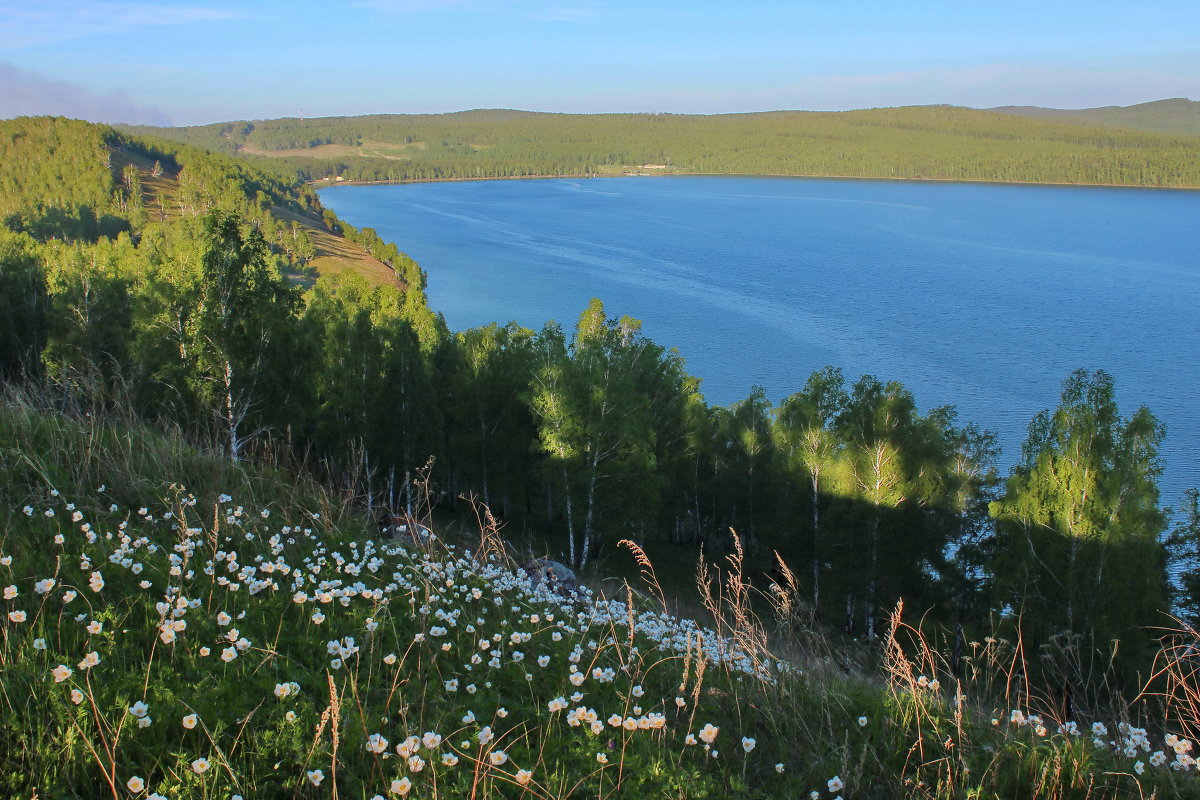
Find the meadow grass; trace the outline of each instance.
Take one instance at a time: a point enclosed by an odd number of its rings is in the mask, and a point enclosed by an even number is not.
[[[812,624],[789,572],[757,599],[738,552],[698,570],[705,625],[671,615],[650,559],[632,542],[623,547],[643,582],[564,596],[530,582],[486,513],[471,550],[436,540],[379,540],[351,496],[283,471],[237,465],[169,430],[154,430],[109,413],[9,396],[0,407],[0,792],[9,797],[218,798],[487,798],[1012,798],[1199,797],[1190,739],[1195,733],[1194,631],[1181,630],[1164,648],[1155,702],[1088,707],[1090,718],[1065,719],[1051,696],[1020,680],[1021,646],[997,637],[969,644],[958,665],[897,607],[881,646],[837,645]]]

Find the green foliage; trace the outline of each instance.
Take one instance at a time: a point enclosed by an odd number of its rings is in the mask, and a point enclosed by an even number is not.
[[[529,791],[540,797],[616,797],[634,790],[657,796],[667,789],[696,797],[720,797],[744,781],[746,765],[778,787],[788,779],[744,756],[737,744],[738,719],[721,699],[729,689],[751,698],[761,683],[740,684],[716,669],[722,659],[710,643],[702,653],[713,668],[681,709],[672,699],[682,663],[699,664],[699,641],[663,640],[664,624],[649,614],[627,615],[617,603],[574,604],[532,590],[507,562],[476,563],[452,553],[437,556],[361,540],[361,523],[338,526],[325,511],[330,499],[317,493],[296,504],[308,485],[255,476],[249,489],[221,453],[199,454],[210,474],[196,473],[206,487],[202,500],[156,470],[175,467],[186,446],[170,440],[144,473],[118,467],[125,438],[144,454],[162,447],[164,438],[141,429],[49,417],[5,404],[0,451],[0,478],[6,499],[33,504],[5,510],[0,539],[0,577],[17,592],[5,596],[0,654],[6,670],[0,701],[0,760],[5,788],[12,793],[124,793],[135,777],[171,797],[225,793],[319,796],[331,786],[387,793],[392,781],[407,777],[425,796],[520,796],[520,769],[530,769]],[[710,720],[724,729],[730,749],[723,761],[682,743],[684,734]],[[422,764],[380,757],[416,735]],[[210,495],[218,472],[246,498]],[[377,754],[366,747],[375,732],[389,740]],[[109,480],[101,487],[85,482],[107,466]],[[726,688],[711,698],[699,692],[703,681]],[[53,669],[69,663],[72,675],[56,682]],[[562,700],[582,686],[588,703]],[[567,708],[584,714],[582,725],[567,720]],[[49,590],[35,588],[46,577],[54,578]]]
[[[236,214],[210,214],[204,221],[200,271],[184,278],[169,313],[182,323],[179,351],[187,364],[193,392],[219,416],[228,435],[227,446],[231,458],[236,462],[244,446],[244,428],[248,419],[284,423],[283,416],[271,417],[290,394],[288,363],[298,356],[289,338],[299,306],[299,295],[268,260],[265,242],[254,228],[244,237]]]
[[[774,432],[782,469],[789,485],[807,488],[806,497],[794,504],[801,507],[806,500],[810,510],[811,538],[806,544],[807,555],[800,558],[810,564],[811,600],[814,610],[821,606],[821,578],[826,560],[825,552],[831,543],[825,541],[821,524],[822,510],[828,507],[829,497],[848,492],[851,478],[844,442],[837,435],[835,425],[850,400],[844,389],[844,380],[840,368],[828,367],[811,375],[802,390],[786,398],[777,410],[777,420]]]
[[[438,404],[432,376],[402,291],[392,287],[373,287],[352,276],[337,280],[320,280],[309,294],[303,321],[306,335],[317,344],[317,357],[311,366],[315,381],[315,405],[310,422],[315,429],[313,439],[320,453],[334,458],[335,463],[349,463],[356,451],[380,472],[413,470],[441,452],[442,412]]]
[[[93,240],[99,236],[114,236],[124,225],[111,214],[115,183],[112,168],[112,148],[119,137],[112,129],[75,120],[41,117],[0,121],[0,218],[9,229],[26,232],[40,240],[55,238],[75,238]]]
[[[46,337],[46,289],[42,266],[36,255],[34,243],[28,236],[13,234],[0,228],[0,382],[39,374],[40,360]]]
[[[92,403],[133,403],[139,415],[153,419],[177,419],[202,436],[220,433],[231,456],[239,457],[249,443],[269,444],[294,436],[322,447],[326,454],[348,459],[348,443],[374,437],[379,466],[408,469],[439,453],[441,419],[429,373],[430,360],[446,334],[443,320],[429,310],[423,292],[424,276],[409,258],[368,230],[360,232],[329,214],[311,226],[295,222],[320,207],[311,191],[295,191],[242,161],[167,142],[134,139],[101,126],[52,118],[20,119],[0,123],[6,151],[0,177],[21,189],[4,195],[3,211],[10,226],[29,233],[3,232],[0,280],[7,289],[2,373],[8,379],[45,374],[58,383],[89,395]],[[384,339],[385,356],[370,396],[377,407],[368,427],[340,430],[347,438],[329,443],[330,424],[315,424],[319,407],[316,353],[342,345],[321,340],[324,328],[301,320],[301,294],[282,277],[286,269],[301,269],[315,251],[308,232],[322,226],[345,234],[397,272],[404,285],[374,298],[368,333]],[[66,225],[81,214],[90,219],[107,215],[118,221],[110,232],[97,225]],[[397,415],[390,405],[397,397],[415,410]],[[155,205],[146,206],[149,184],[155,187]]]
[[[439,359],[447,400],[444,406],[447,418],[448,450],[458,456],[451,466],[457,483],[475,488],[484,504],[497,510],[501,517],[510,517],[515,499],[527,500],[537,481],[530,445],[536,436],[530,411],[525,401],[533,368],[534,348],[533,332],[512,323],[504,327],[494,324],[458,333],[448,343]]]
[[[1032,421],[1020,462],[1010,477],[1003,497],[991,506],[998,525],[991,569],[999,600],[1026,612],[1026,621],[1043,638],[1066,632],[1094,632],[1099,641],[1121,637],[1134,656],[1144,634],[1138,628],[1162,623],[1158,615],[1167,608],[1163,568],[1165,553],[1158,539],[1165,527],[1165,516],[1159,506],[1157,481],[1161,468],[1157,450],[1165,429],[1144,406],[1127,419],[1120,417],[1114,396],[1112,379],[1106,372],[1077,370],[1065,381],[1060,405],[1054,413],[1043,411]]]
[[[1200,619],[1200,571],[1195,568],[1200,559],[1200,490],[1194,489],[1186,490],[1181,510],[1177,510],[1177,520],[1165,542],[1169,550],[1174,568],[1173,573],[1178,575],[1179,584],[1175,593],[1175,602],[1193,627]]]
[[[684,410],[696,385],[684,374],[681,359],[640,335],[641,323],[628,317],[608,319],[601,301],[594,298],[580,317],[569,349],[557,327],[546,326],[536,344],[529,405],[538,430],[540,451],[547,456],[546,475],[551,476],[567,534],[569,559],[574,566],[586,565],[604,543],[641,529],[640,539],[657,516],[668,489],[665,482],[676,458],[671,449],[685,435]],[[660,459],[669,469],[659,471]]]
[[[69,382],[79,380],[90,382],[109,391],[128,374],[132,318],[131,276],[127,266],[132,256],[133,246],[128,236],[122,235],[116,242],[102,239],[94,244],[50,242],[42,251],[47,265],[46,286],[49,296],[47,315],[48,335],[43,360],[49,373],[61,381]]]

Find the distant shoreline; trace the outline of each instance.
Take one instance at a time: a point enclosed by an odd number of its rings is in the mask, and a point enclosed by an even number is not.
[[[306,181],[305,185],[320,189],[332,187],[492,181],[615,178],[715,177],[746,177],[842,180],[978,184],[1032,186],[1046,186],[1159,190],[1190,192],[1200,191],[1200,186],[1165,186],[1138,184],[1084,183],[1053,181],[1011,181],[959,178],[936,178],[881,176],[861,176],[805,174],[753,173],[645,172],[634,173],[626,172],[618,174],[577,173],[572,174],[434,178],[379,180],[349,180],[335,181],[328,179]]]

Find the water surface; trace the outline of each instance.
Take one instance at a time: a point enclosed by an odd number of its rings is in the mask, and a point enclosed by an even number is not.
[[[1005,470],[1016,458],[1029,420],[1039,409],[1056,406],[1063,379],[1075,368],[1104,369],[1113,374],[1125,415],[1144,403],[1166,424],[1164,502],[1177,503],[1184,488],[1200,485],[1200,368],[1200,193],[1108,188],[728,177],[658,177],[578,180],[491,181],[331,188],[322,192],[322,202],[355,226],[370,226],[414,257],[429,274],[429,300],[455,330],[510,319],[535,329],[552,318],[569,330],[591,297],[601,297],[610,315],[629,314],[644,321],[644,332],[658,343],[679,349],[710,403],[730,404],[761,384],[774,402],[801,388],[809,373],[827,364],[841,365],[850,381],[865,373],[902,381],[924,409],[954,403],[961,419],[999,430]]]

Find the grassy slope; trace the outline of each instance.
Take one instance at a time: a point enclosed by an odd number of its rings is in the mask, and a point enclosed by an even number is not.
[[[678,729],[699,713],[705,721],[732,722],[726,700],[740,670],[722,665],[710,632],[707,686],[724,687],[705,700],[699,676],[686,711],[670,703],[671,726],[625,730],[602,721],[599,735],[569,725],[545,704],[576,689],[567,679],[572,650],[584,670],[613,668],[616,681],[587,679],[585,705],[625,719],[654,719],[650,712],[667,710],[683,657],[672,642],[655,645],[655,615],[640,614],[636,633],[627,629],[624,610],[531,594],[502,559],[482,565],[367,542],[368,524],[336,495],[310,482],[259,469],[237,468],[173,435],[147,431],[129,420],[68,419],[26,400],[0,403],[0,584],[16,588],[2,610],[26,612],[19,620],[0,618],[0,660],[6,675],[0,694],[0,785],[8,796],[101,796],[110,782],[122,798],[135,776],[168,797],[325,796],[336,782],[343,797],[370,797],[408,776],[421,796],[618,796],[617,783],[696,797],[720,797],[745,788],[739,741],[726,727],[732,766],[679,748]],[[160,638],[164,587],[169,598],[195,598],[175,642]],[[418,748],[426,763],[419,770],[394,754],[406,735],[445,734],[441,746]],[[772,759],[786,757],[785,747],[762,748],[751,770],[784,785]],[[471,665],[477,638],[494,632],[502,663]],[[330,603],[335,578],[380,592]],[[217,550],[278,584],[255,589]],[[255,556],[319,577],[296,584]],[[172,575],[165,557],[181,542],[188,572]],[[349,635],[360,649],[334,663],[326,643],[335,639],[348,649]],[[149,704],[147,731],[137,727],[131,709],[138,699]],[[367,750],[371,732],[388,738],[387,756]],[[33,583],[50,576],[58,582],[51,594],[39,595]],[[60,662],[73,672],[60,684],[49,672]],[[527,793],[517,782],[524,767],[535,771]],[[90,671],[77,664],[90,651],[100,655]],[[649,687],[644,702],[630,692],[635,682]],[[275,687],[295,681],[297,689],[282,699]],[[318,788],[306,776],[319,768],[326,782]],[[597,763],[595,752],[611,753],[611,769]],[[351,570],[320,567],[347,557]],[[203,757],[212,770],[197,774],[193,762]],[[439,617],[443,609],[468,613],[461,619]],[[511,760],[493,763],[490,754],[503,749]],[[247,647],[221,656],[240,636]],[[90,584],[93,569],[105,577],[99,589]],[[530,631],[533,641],[511,639],[514,631]],[[450,693],[443,682],[457,678],[463,688]],[[294,602],[295,589],[306,589],[310,600]],[[441,762],[450,753],[462,760],[457,766]],[[644,776],[619,776],[636,765]],[[646,655],[629,653],[635,641]],[[219,621],[223,609],[236,619]]]
[[[423,142],[415,142],[407,144],[398,144],[366,140],[355,146],[335,144],[326,144],[308,148],[294,148],[282,150],[263,149],[249,143],[242,146],[240,151],[246,154],[271,158],[290,157],[306,157],[329,158],[354,157],[381,158],[398,160],[407,158],[413,150],[422,150],[425,146]]]
[[[321,220],[312,214],[302,214],[276,207],[273,212],[276,217],[285,221],[293,220],[305,227],[316,250],[316,255],[309,263],[310,268],[320,275],[335,275],[345,272],[353,272],[365,278],[373,285],[397,284],[398,280],[394,272],[383,263],[366,252],[363,248],[326,228]]]
[[[986,109],[992,112],[1017,116],[1087,125],[1095,125],[1163,133],[1200,135],[1200,102],[1178,97],[1123,107],[1115,106],[1081,109],[1063,109],[1028,106],[1009,106]]]
[[[305,228],[316,250],[316,254],[308,265],[316,275],[333,275],[348,271],[357,273],[376,285],[396,283],[397,279],[393,271],[358,245],[329,230],[318,215],[307,213],[303,214],[279,207],[272,210],[276,218],[285,222],[295,221]],[[158,178],[153,175],[153,161],[138,154],[114,149],[112,162],[115,175],[119,175],[126,164],[133,164],[141,174],[144,204],[154,218],[172,220],[181,214],[176,199],[179,189],[177,173],[165,169]],[[160,195],[164,201],[163,214],[158,214],[158,199]],[[310,283],[311,278],[297,278]]]
[[[1151,752],[1119,753],[1146,735],[1135,728],[1118,733],[1112,716],[1103,740],[1060,731],[1039,698],[1002,696],[1015,650],[1004,642],[975,643],[960,685],[912,629],[896,628],[880,675],[855,666],[854,652],[837,652],[798,619],[768,631],[737,602],[712,602],[720,633],[656,614],[653,601],[568,600],[532,591],[504,557],[474,559],[434,544],[427,552],[369,540],[370,525],[341,494],[277,471],[226,464],[218,454],[130,421],[53,407],[26,396],[0,399],[0,584],[8,588],[0,606],[0,788],[7,796],[74,797],[318,797],[546,798],[822,798],[1091,798],[1200,796],[1192,771],[1149,766],[1141,777],[1131,769]],[[754,660],[768,657],[768,644],[788,665],[757,679]],[[726,588],[741,581],[735,565],[724,574]],[[1016,703],[1045,720],[1009,714]],[[477,538],[477,554],[504,543]],[[688,738],[708,731],[713,746]]]
[[[154,176],[156,144],[121,138],[106,126],[59,118],[43,117],[0,120],[0,222],[9,223],[9,215],[26,216],[36,224],[43,215],[68,222],[85,208],[100,218],[126,215],[114,207],[114,199],[123,183],[122,170],[131,165],[138,169],[147,221],[174,221],[183,214],[178,167],[172,158],[163,157],[161,175]],[[317,256],[306,266],[306,275],[296,279],[311,280],[313,274],[354,271],[376,284],[396,283],[398,279],[393,271],[363,248],[328,228],[319,214],[302,210],[308,207],[286,184],[272,183],[279,206],[274,207],[274,216],[285,222],[295,221],[305,228]],[[239,167],[241,179],[252,183],[265,177]],[[200,163],[201,172],[223,169],[219,163]],[[54,229],[45,235],[63,235],[62,229]],[[70,228],[75,236],[83,225]],[[128,228],[127,220],[120,219],[121,227]],[[231,187],[240,192],[245,187]]]

